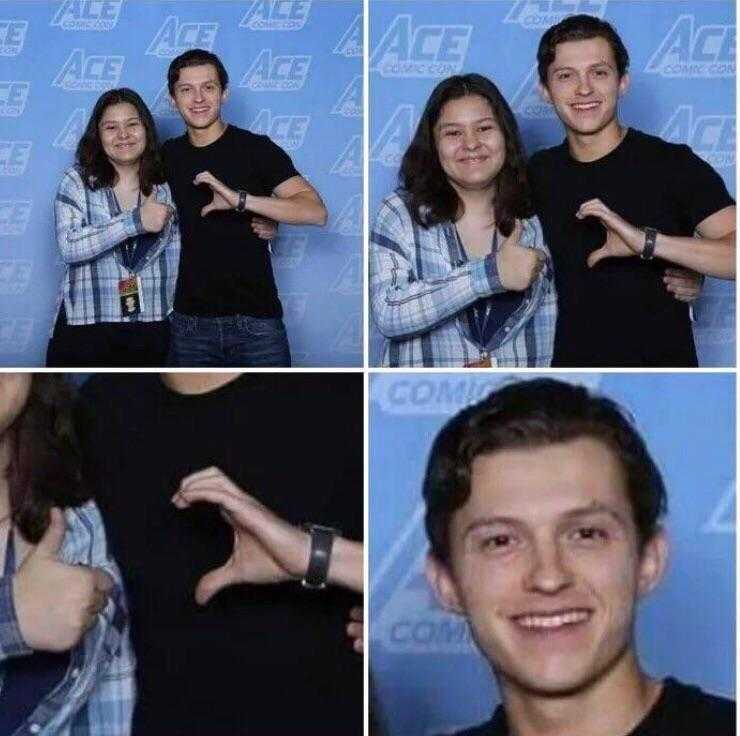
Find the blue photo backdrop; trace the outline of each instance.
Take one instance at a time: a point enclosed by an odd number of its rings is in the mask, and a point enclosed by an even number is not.
[[[370,425],[370,652],[376,699],[390,736],[431,736],[488,719],[499,697],[487,662],[474,650],[465,620],[440,610],[424,578],[423,562],[427,547],[423,524],[421,484],[431,442],[445,421],[462,408],[481,399],[511,375],[428,373],[373,374],[371,382]],[[638,427],[663,474],[668,491],[669,509],[666,525],[672,550],[668,573],[658,589],[640,604],[637,619],[638,648],[644,668],[655,677],[673,676],[724,696],[734,696],[735,680],[735,379],[733,374],[562,374],[557,377],[583,384],[619,402],[634,415]]]
[[[619,105],[623,123],[673,142],[686,143],[721,174],[731,194],[735,197],[735,3],[731,0],[487,0],[460,3],[453,0],[371,0],[369,64],[370,82],[370,217],[372,221],[382,198],[395,188],[400,160],[411,139],[428,96],[440,80],[455,73],[479,72],[493,79],[514,110],[528,153],[561,143],[565,134],[551,107],[542,101],[537,89],[536,50],[543,31],[572,13],[587,13],[604,18],[616,27],[630,53],[632,86]],[[694,333],[701,366],[732,366],[735,362],[735,282],[708,279],[695,309]],[[379,363],[381,335],[371,330],[371,364]]]
[[[101,91],[126,85],[138,91],[153,111],[162,140],[182,134],[184,126],[168,100],[166,72],[171,59],[191,47],[204,47],[220,55],[231,77],[231,93],[222,113],[228,122],[269,136],[290,154],[298,170],[318,188],[330,212],[327,228],[281,226],[272,254],[295,366],[356,366],[362,364],[362,0],[179,0],[6,0],[0,4],[0,304],[0,365],[42,365],[62,272],[54,237],[52,202],[62,171],[73,162],[73,153],[92,108]]]

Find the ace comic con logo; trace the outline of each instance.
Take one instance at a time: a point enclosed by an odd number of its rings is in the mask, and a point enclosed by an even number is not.
[[[32,262],[28,260],[9,259],[7,260],[0,260],[0,295],[7,296],[17,296],[22,294],[27,290],[30,283],[32,271]]]
[[[181,22],[177,16],[169,16],[161,26],[145,53],[160,58],[174,58],[188,50],[195,48],[205,49],[211,51],[215,42],[219,24],[214,22]]]
[[[32,148],[32,141],[0,141],[0,176],[13,177],[22,176],[25,172],[29,162]]]
[[[0,56],[10,57],[20,55],[24,45],[28,27],[28,22],[19,20],[0,20]]]
[[[261,50],[257,57],[241,80],[239,86],[255,91],[273,91],[296,92],[302,89],[306,81],[308,74],[312,57],[308,55],[277,55],[273,56],[272,49],[266,48]]]
[[[711,114],[697,115],[692,105],[681,105],[675,111],[661,131],[660,136],[669,142],[687,144],[698,155],[714,168],[734,168],[736,159],[736,119],[734,115],[724,114]]]
[[[414,25],[413,18],[409,13],[397,16],[379,41],[371,55],[369,66],[370,71],[376,71],[383,77],[418,78],[429,78],[444,77],[460,73],[465,62],[473,29],[473,25]]]
[[[0,319],[0,355],[5,354],[16,354],[25,352],[32,336],[34,327],[34,319]]]
[[[736,29],[734,25],[722,24],[699,25],[694,15],[682,15],[675,22],[661,42],[645,68],[645,72],[673,78],[716,78],[735,77],[735,61]]]
[[[544,30],[558,23],[568,16],[578,14],[586,14],[602,18],[604,17],[608,0],[517,0],[504,19],[503,23],[516,24],[528,29]]]
[[[71,53],[52,83],[52,87],[58,87],[66,91],[83,92],[101,92],[118,86],[126,57],[117,55],[86,55],[84,49],[76,48]]]
[[[32,206],[32,201],[28,200],[2,200],[0,203],[0,235],[7,236],[20,236],[24,234],[29,223]]]
[[[274,142],[286,151],[295,151],[303,146],[311,119],[311,115],[274,115],[270,109],[261,109],[249,127],[249,130],[257,134],[269,136]]]
[[[30,90],[30,82],[24,81],[0,81],[0,117],[18,117],[23,114],[28,98]]]
[[[403,155],[411,140],[417,125],[417,116],[413,106],[404,104],[398,106],[373,143],[370,150],[370,161],[378,163],[385,167],[397,169],[401,162]]]
[[[70,151],[76,150],[78,143],[81,138],[86,126],[88,118],[88,114],[84,108],[76,108],[70,115],[52,144],[54,147]]]
[[[123,0],[64,0],[50,23],[51,27],[58,27],[66,31],[109,31],[116,27],[119,17]]]
[[[248,11],[239,23],[239,27],[257,31],[297,31],[303,28],[308,18],[312,4],[312,0],[254,0]]]
[[[361,57],[363,48],[363,34],[362,15],[357,15],[335,47],[332,53],[347,57]]]

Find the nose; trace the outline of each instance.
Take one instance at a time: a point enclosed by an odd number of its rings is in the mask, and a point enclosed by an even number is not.
[[[194,92],[195,96],[195,101],[198,102],[202,101],[204,97],[203,92],[200,88],[196,87]]]
[[[525,579],[525,587],[530,591],[543,593],[549,595],[556,594],[572,585],[573,578],[572,573],[568,567],[557,544],[547,542],[533,545],[530,563]]]
[[[122,126],[117,129],[117,138],[123,140],[124,140],[128,137],[129,133],[129,132],[127,128],[128,127]]]
[[[577,94],[585,96],[591,94],[592,90],[591,81],[588,74],[581,74],[578,79]]]
[[[478,146],[479,142],[476,130],[468,129],[464,131],[463,145],[468,149],[474,149]]]

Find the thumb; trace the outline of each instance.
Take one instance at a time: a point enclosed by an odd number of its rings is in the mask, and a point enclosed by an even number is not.
[[[599,262],[603,259],[609,256],[608,250],[605,245],[589,254],[587,261],[587,267],[592,268]]]
[[[226,564],[204,575],[200,580],[196,588],[195,595],[196,602],[200,605],[206,605],[212,597],[225,588],[240,582],[235,570],[230,559]]]
[[[63,513],[59,508],[53,507],[50,511],[50,522],[48,528],[39,542],[36,549],[50,556],[55,557],[59,551],[66,531],[66,524]]]
[[[519,219],[515,219],[513,228],[509,236],[505,238],[502,247],[509,247],[519,245],[519,243],[523,230],[521,222]]]
[[[211,203],[202,208],[201,212],[201,216],[204,217],[210,213],[210,212],[215,210],[216,208],[213,203]]]

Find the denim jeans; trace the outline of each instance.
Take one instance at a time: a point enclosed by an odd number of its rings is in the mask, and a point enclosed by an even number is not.
[[[175,367],[205,367],[210,366],[233,367],[289,367],[291,363],[289,347],[285,328],[281,318],[259,318],[246,315],[238,315],[222,317],[197,317],[174,312],[170,316],[171,334],[169,364]]]

